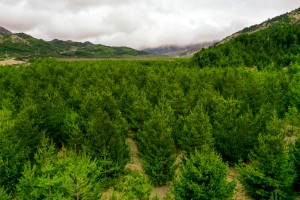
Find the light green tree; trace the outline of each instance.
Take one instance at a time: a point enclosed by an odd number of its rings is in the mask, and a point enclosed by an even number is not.
[[[191,154],[189,159],[184,160],[182,168],[178,178],[174,182],[174,191],[175,199],[182,200],[194,199],[197,200],[211,200],[228,199],[232,199],[234,191],[235,186],[235,182],[228,182],[226,178],[228,171],[228,166],[222,162],[222,158],[216,153],[211,149],[206,146],[200,151],[196,150],[195,153]]]

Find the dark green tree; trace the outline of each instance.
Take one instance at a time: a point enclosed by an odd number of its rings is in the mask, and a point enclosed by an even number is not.
[[[234,191],[235,186],[235,182],[228,182],[227,180],[228,166],[222,162],[222,158],[216,153],[211,149],[206,146],[200,151],[196,150],[195,153],[191,154],[189,159],[184,160],[183,166],[180,173],[178,178],[174,182],[174,189],[175,199],[181,200],[196,199],[203,200],[232,199]]]
[[[91,155],[96,158],[102,158],[106,157],[114,161],[114,166],[116,174],[117,173],[121,172],[124,168],[129,158],[129,152],[128,147],[125,141],[126,137],[125,133],[123,131],[119,126],[120,124],[112,120],[108,113],[104,111],[99,107],[87,120],[86,124],[87,128],[85,143],[85,147],[86,151],[90,152]]]
[[[161,103],[160,105],[155,107],[155,108],[151,114],[149,120],[146,121],[144,126],[142,130],[137,133],[138,147],[143,159],[143,167],[146,173],[150,176],[150,180],[156,185],[163,185],[172,178],[174,173],[174,169],[173,165],[175,160],[174,154],[175,150],[175,145],[172,136],[172,124],[174,121],[174,117],[172,108],[166,103]]]
[[[282,132],[282,123],[275,114],[272,120],[267,125],[267,129],[266,133],[260,133],[258,140],[258,145],[250,155],[250,166],[246,166],[245,164],[240,164],[238,168],[241,175],[241,181],[250,195],[257,199],[292,199],[292,186],[296,175],[293,161],[290,155],[289,148]]]
[[[213,135],[215,139],[215,146],[217,151],[222,155],[223,159],[231,163],[237,163],[239,159],[247,160],[247,155],[253,147],[254,142],[256,141],[257,135],[255,129],[254,118],[252,113],[250,109],[248,108],[243,109],[240,101],[231,98],[227,100],[220,98],[221,99],[216,99],[213,105],[215,105],[214,109],[213,120]]]
[[[178,142],[181,148],[186,151],[188,152],[192,152],[196,149],[200,150],[202,146],[206,144],[207,145],[211,147],[215,146],[214,145],[214,140],[211,132],[212,126],[210,123],[209,117],[208,116],[205,112],[202,106],[203,105],[198,104],[197,105],[186,118],[185,118],[183,127],[181,131],[180,132],[180,137]]]
[[[29,159],[29,155],[31,151],[30,147],[23,145],[22,141],[17,135],[14,130],[15,126],[15,121],[10,110],[4,108],[0,110],[0,147],[1,145],[0,152],[0,185],[5,187],[9,192],[14,190],[15,186],[22,174],[23,168],[24,163]]]

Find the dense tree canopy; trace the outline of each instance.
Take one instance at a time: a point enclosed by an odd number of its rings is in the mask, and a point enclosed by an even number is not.
[[[177,164],[175,160],[178,155],[189,155],[196,150],[200,151],[205,144],[221,155],[222,159],[232,165],[241,160],[251,160],[250,152],[259,147],[269,130],[276,109],[278,119],[285,121],[283,129],[291,127],[296,130],[299,125],[295,117],[298,113],[297,82],[300,72],[300,68],[296,63],[286,70],[254,70],[242,67],[228,68],[200,68],[193,66],[188,60],[154,61],[88,61],[68,62],[51,59],[38,59],[31,61],[29,66],[17,68],[13,67],[0,67],[0,145],[0,178],[1,194],[16,197],[31,194],[41,198],[45,196],[50,186],[53,195],[73,197],[80,193],[81,197],[85,197],[85,192],[97,195],[111,185],[124,173],[124,169],[130,158],[126,138],[131,137],[136,141],[143,164],[143,170],[147,174],[152,185],[161,185],[173,180],[173,175]],[[52,145],[51,162],[42,162],[37,158],[45,148],[45,137],[48,142],[46,146]],[[63,184],[74,183],[75,177],[88,187],[75,193],[75,189]],[[40,186],[44,182],[54,184],[43,189],[25,189],[30,182]],[[47,181],[47,176],[57,177],[56,182]],[[70,174],[70,171],[81,173],[83,177]],[[76,168],[77,163],[87,163],[81,168]],[[47,171],[49,167],[54,168],[52,172]],[[295,134],[289,130],[286,134]],[[100,188],[94,194],[95,187]],[[91,173],[94,169],[98,173]],[[98,185],[93,184],[96,179]]]

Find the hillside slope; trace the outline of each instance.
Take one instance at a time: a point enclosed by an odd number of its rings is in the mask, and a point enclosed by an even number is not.
[[[269,66],[279,68],[288,67],[290,64],[300,60],[300,14],[300,8],[291,12],[274,18],[260,24],[242,30],[226,38],[214,46],[199,52],[192,58],[200,67],[211,66],[217,66],[221,67],[232,66],[242,66],[263,68]]]
[[[7,57],[29,58],[34,57],[68,57],[91,58],[120,58],[130,56],[136,56],[147,55],[147,53],[140,51],[135,50],[127,47],[111,47],[98,44],[94,44],[89,42],[80,42],[56,40],[49,41],[45,41],[41,39],[37,39],[29,35],[22,33],[13,34],[3,28],[3,33],[0,32],[0,58]]]

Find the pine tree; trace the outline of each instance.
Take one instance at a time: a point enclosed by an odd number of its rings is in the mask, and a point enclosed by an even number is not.
[[[258,146],[251,152],[250,157],[250,166],[246,166],[245,164],[240,164],[238,168],[241,175],[241,181],[250,195],[257,199],[264,199],[277,198],[288,199],[292,196],[291,194],[293,182],[296,175],[295,173],[294,164],[290,155],[289,147],[284,139],[284,135],[282,133],[282,123],[277,117],[275,113],[272,121],[267,124],[267,132],[259,134],[258,142]]]
[[[18,197],[26,199],[81,199],[96,199],[100,197],[101,191],[100,182],[98,178],[104,169],[98,168],[97,162],[84,153],[78,154],[74,151],[63,148],[58,152],[56,150],[54,145],[48,145],[47,139],[44,139],[42,147],[38,149],[38,153],[35,154],[35,160],[34,164],[29,163],[25,165],[22,178],[17,186],[17,191]]]
[[[12,112],[5,108],[0,109],[0,147],[1,145],[0,152],[0,186],[4,186],[10,192],[14,189],[15,185],[18,181],[22,174],[24,163],[28,159],[31,149],[27,146],[23,145],[22,141],[17,135],[14,130],[15,128],[15,119],[13,119]]]
[[[213,147],[214,140],[211,132],[212,126],[210,123],[208,115],[205,112],[202,106],[198,104],[186,118],[184,121],[183,130],[181,130],[179,142],[180,147],[184,150],[188,152],[192,152],[196,149],[200,150],[202,146],[206,144],[207,145],[211,147]]]
[[[119,126],[118,128],[118,123],[109,117],[108,113],[99,108],[89,117],[86,124],[87,126],[87,138],[85,139],[86,143],[85,148],[93,157],[98,158],[105,156],[114,161],[114,165],[117,166],[115,171],[117,172],[121,170],[122,171],[129,158],[129,151],[127,146],[125,142],[126,136],[123,131]]]
[[[174,118],[173,111],[170,106],[165,103],[164,105],[157,106],[151,114],[150,119],[146,121],[142,131],[137,133],[138,147],[143,159],[143,167],[146,173],[150,176],[150,180],[156,185],[162,185],[171,179],[174,173],[173,165],[175,160],[174,153],[175,149],[175,145],[172,136],[172,125]]]
[[[11,195],[9,194],[7,194],[6,190],[4,188],[0,187],[0,200],[7,200],[12,199]]]
[[[129,200],[134,199],[145,200],[149,200],[152,189],[150,182],[146,177],[141,175],[137,172],[129,172],[131,173],[121,178],[119,182],[116,186],[116,190],[121,193],[120,194],[120,199],[124,199]]]
[[[178,178],[174,182],[174,189],[175,199],[179,200],[198,199],[204,200],[231,199],[233,195],[235,186],[235,182],[228,182],[226,178],[228,170],[228,166],[222,162],[222,158],[212,150],[206,146],[200,151],[196,150],[194,154],[191,154],[189,159],[185,160],[181,171]]]
[[[231,163],[229,164],[237,163],[239,159],[246,160],[248,154],[253,147],[253,144],[257,138],[257,134],[255,130],[254,119],[253,115],[250,109],[242,110],[242,104],[240,101],[231,98],[227,100],[221,98],[215,100],[215,104],[216,104],[214,113],[212,117],[213,119],[213,135],[215,139],[215,146],[217,151],[222,155],[223,159]]]

